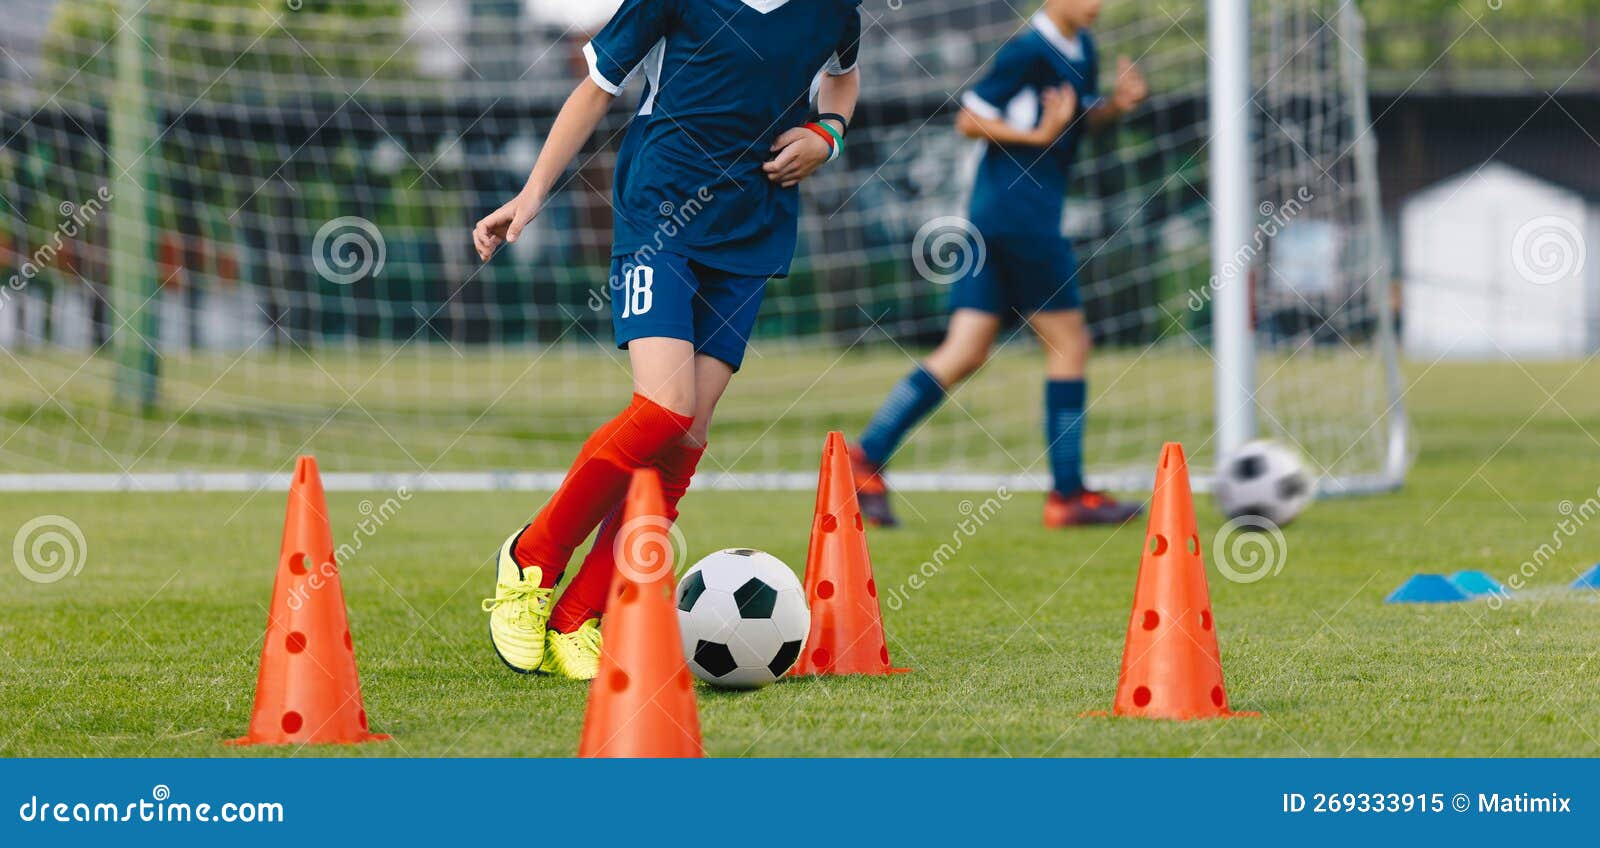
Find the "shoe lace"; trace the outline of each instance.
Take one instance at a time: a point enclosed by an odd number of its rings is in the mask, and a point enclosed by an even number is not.
[[[596,620],[591,619],[572,633],[568,634],[575,644],[589,652],[597,654],[601,648],[601,632]]]
[[[512,612],[512,622],[519,627],[531,627],[538,623],[535,613],[549,604],[553,596],[554,588],[545,588],[529,581],[519,581],[515,583],[498,583],[495,597],[482,600],[481,608],[485,612],[492,612],[501,607],[509,607]]]

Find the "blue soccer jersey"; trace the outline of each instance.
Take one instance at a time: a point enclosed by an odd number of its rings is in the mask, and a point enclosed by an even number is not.
[[[786,275],[797,243],[798,190],[772,184],[762,170],[775,138],[809,118],[811,85],[821,71],[839,76],[855,68],[860,33],[859,0],[624,0],[613,18],[584,48],[593,82],[615,96],[636,73],[646,77],[641,102],[621,146],[613,187],[615,214],[614,258],[669,251],[728,273],[764,276]]]
[[[1069,39],[1043,11],[1032,16],[1030,28],[1008,41],[997,54],[988,75],[964,94],[962,105],[979,116],[1003,119],[1012,126],[1030,130],[1038,125],[1044,90],[1071,83],[1078,96],[1078,112],[1071,125],[1049,148],[987,144],[973,184],[969,215],[983,233],[1058,233],[1070,172],[1084,122],[1081,117],[1099,101],[1095,42],[1086,30]]]

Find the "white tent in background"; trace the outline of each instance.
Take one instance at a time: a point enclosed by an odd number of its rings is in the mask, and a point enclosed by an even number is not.
[[[1600,210],[1574,192],[1501,164],[1490,164],[1421,191],[1405,203],[1401,217],[1401,259],[1403,279],[1403,346],[1409,355],[1421,357],[1497,358],[1502,357],[1557,358],[1586,356],[1600,348],[1600,255],[1590,256],[1590,248],[1600,246]]]
[[[571,31],[574,36],[581,36],[600,30],[620,6],[620,0],[525,0],[525,7],[530,17],[536,22],[558,26]]]

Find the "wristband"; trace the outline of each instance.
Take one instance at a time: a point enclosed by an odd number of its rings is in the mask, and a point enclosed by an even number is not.
[[[836,156],[838,145],[833,135],[827,131],[823,125],[815,122],[809,122],[803,127],[812,132],[823,139],[829,148],[829,157],[826,161],[831,161]]]
[[[835,129],[829,124],[823,122],[820,118],[812,122],[814,125],[819,127],[828,133],[830,137],[834,139],[836,148],[842,148],[843,144],[843,134]],[[832,116],[823,116],[827,118]]]
[[[843,144],[843,136],[830,125],[820,121],[814,121],[812,125],[819,127],[826,132],[829,136],[834,141],[832,154],[828,160],[830,162],[838,158],[842,152]]]
[[[812,120],[803,126],[809,130],[821,137],[828,143],[830,152],[824,163],[835,161],[840,156],[843,145],[842,138],[828,125]]]
[[[838,122],[841,128],[841,138],[848,134],[849,124],[848,120],[842,115],[837,113],[819,113],[812,120],[820,122],[827,120],[834,120]]]

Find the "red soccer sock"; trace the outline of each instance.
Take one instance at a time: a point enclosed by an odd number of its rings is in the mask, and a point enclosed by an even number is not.
[[[575,630],[585,621],[603,615],[615,569],[614,546],[620,523],[621,504],[615,506],[602,525],[593,546],[552,610],[549,627],[559,632],[569,633]],[[660,471],[667,519],[675,521],[678,515],[677,504],[687,491],[698,463],[705,452],[705,446],[694,448],[680,442],[663,449],[651,463]]]
[[[630,405],[613,419],[597,429],[585,443],[559,489],[518,540],[512,555],[520,565],[541,567],[543,587],[552,587],[558,582],[575,549],[625,495],[633,471],[646,465],[666,446],[676,443],[686,434],[694,419],[674,412],[636,393]]]

